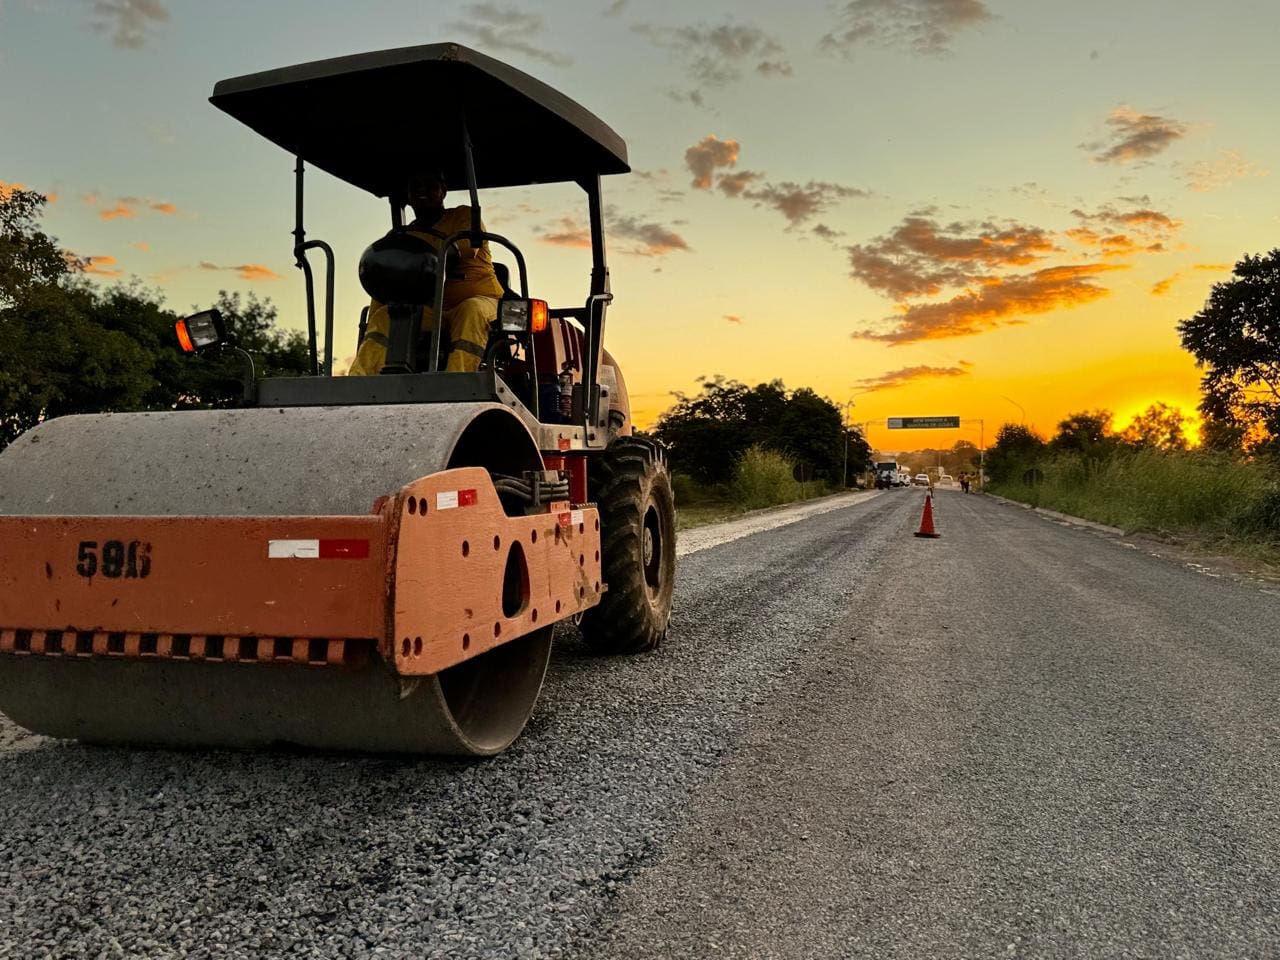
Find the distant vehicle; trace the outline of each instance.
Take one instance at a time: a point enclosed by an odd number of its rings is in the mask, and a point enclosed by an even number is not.
[[[886,489],[894,486],[899,470],[896,461],[882,461],[875,464],[875,483],[876,489]]]
[[[930,486],[930,479],[927,473],[920,473],[915,476],[913,483],[916,486]]]
[[[951,475],[945,473],[940,476],[938,483],[940,485],[953,486],[955,481]]]
[[[910,486],[912,482],[912,478],[910,472],[905,470],[899,472],[897,475],[895,486],[904,487]]]

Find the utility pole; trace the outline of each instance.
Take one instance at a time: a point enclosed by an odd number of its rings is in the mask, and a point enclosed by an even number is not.
[[[854,401],[851,397],[844,405],[842,418],[843,454],[842,481],[842,489],[847,489],[848,485],[848,458],[849,436],[848,420],[849,408],[853,405]]]

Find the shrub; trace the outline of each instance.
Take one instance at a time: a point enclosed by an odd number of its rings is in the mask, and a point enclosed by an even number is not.
[[[801,486],[793,477],[794,465],[788,458],[777,452],[755,446],[748,449],[739,461],[730,489],[733,500],[745,509],[756,509],[790,502],[801,498]]]

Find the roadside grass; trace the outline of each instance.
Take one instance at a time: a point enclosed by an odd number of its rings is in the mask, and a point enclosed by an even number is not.
[[[1226,454],[1203,451],[1181,453],[1141,450],[1091,460],[1074,454],[1056,456],[1036,464],[1044,479],[1030,484],[1017,481],[989,485],[992,492],[1013,499],[1139,533],[1151,534],[1169,539],[1193,540],[1200,546],[1236,557],[1241,562],[1280,568],[1280,480],[1275,462],[1260,460],[1246,462]]]
[[[711,485],[700,484],[688,476],[676,473],[672,477],[676,501],[676,529],[680,530],[725,520],[750,511],[829,495],[840,491],[824,483],[810,482],[802,484],[794,479],[794,465],[790,459],[779,453],[753,446],[744,455],[732,479],[727,483]]]

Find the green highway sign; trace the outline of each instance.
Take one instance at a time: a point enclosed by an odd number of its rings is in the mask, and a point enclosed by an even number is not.
[[[888,418],[888,429],[925,429],[958,428],[960,424],[960,416],[935,416],[933,417],[904,417]]]

